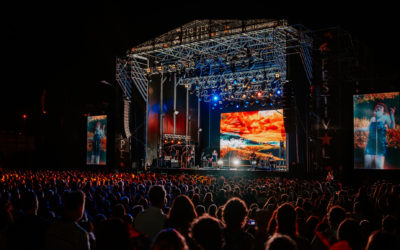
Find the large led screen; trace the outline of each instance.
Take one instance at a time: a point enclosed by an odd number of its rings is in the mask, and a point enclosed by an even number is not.
[[[88,116],[87,123],[87,156],[86,163],[89,165],[106,165],[107,141],[106,131],[107,125],[107,115],[100,115],[98,116]]]
[[[400,169],[400,135],[399,112],[400,101],[399,96],[399,92],[385,93],[363,94],[353,96],[354,116],[354,167],[357,169]]]
[[[220,157],[226,159],[241,159],[242,161],[254,159],[257,161],[257,166],[263,167],[272,165],[275,167],[279,166],[282,169],[286,170],[286,137],[283,117],[281,108],[280,110],[269,110],[226,113],[221,113],[220,130]]]

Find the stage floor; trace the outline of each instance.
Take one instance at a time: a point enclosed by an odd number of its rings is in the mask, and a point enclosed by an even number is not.
[[[223,167],[219,168],[205,167],[200,168],[196,167],[192,168],[172,168],[160,167],[150,168],[151,171],[158,173],[173,174],[177,174],[181,173],[186,174],[209,175],[215,175],[220,176],[218,175],[241,176],[267,176],[265,175],[272,176],[280,176],[288,174],[288,169],[285,165],[284,168],[274,169],[275,170],[267,169],[260,169],[260,168],[253,170],[249,168],[235,168]]]

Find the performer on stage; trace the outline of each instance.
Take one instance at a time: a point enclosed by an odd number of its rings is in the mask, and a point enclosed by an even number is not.
[[[272,156],[269,156],[268,159],[268,165],[269,165],[271,170],[275,169],[274,168],[274,161]]]
[[[256,164],[256,155],[254,151],[253,151],[251,155],[250,154],[250,158],[251,170],[255,170]]]
[[[217,160],[218,154],[216,150],[214,150],[212,154],[212,167],[215,167],[217,164]]]
[[[195,151],[194,147],[192,147],[190,153],[189,158],[190,156],[189,162],[189,166],[190,168],[194,167],[195,163]]]

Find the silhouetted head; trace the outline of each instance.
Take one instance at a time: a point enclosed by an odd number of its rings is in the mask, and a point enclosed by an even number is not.
[[[191,222],[197,217],[197,215],[193,202],[185,195],[179,195],[174,199],[172,203],[171,208],[167,217],[168,223],[170,223],[169,226],[178,227],[188,228],[189,227]]]
[[[362,238],[361,229],[358,222],[357,221],[353,219],[347,218],[340,223],[337,232],[337,238],[339,241],[343,241],[343,240],[347,241],[353,250],[361,249],[362,247],[361,242],[362,244]]]
[[[223,245],[223,232],[221,228],[221,224],[219,220],[206,214],[194,220],[192,224],[190,232],[191,236],[200,247],[205,250],[211,249],[213,250],[222,249]]]
[[[346,215],[346,211],[342,207],[338,205],[331,208],[328,213],[328,221],[330,226],[332,230],[336,230],[341,222],[345,219]]]
[[[395,236],[391,234],[377,230],[372,233],[369,238],[367,243],[366,250],[395,250],[399,249],[398,243]]]
[[[151,203],[152,206],[161,208],[163,207],[165,203],[166,193],[164,187],[159,185],[153,185],[155,186],[151,186],[149,192],[149,199]]]
[[[294,207],[289,203],[285,203],[278,207],[276,216],[277,230],[278,233],[290,235],[291,236],[295,236],[296,232],[296,213]]]
[[[168,228],[159,232],[155,237],[151,246],[151,250],[189,250],[189,248],[186,243],[185,238],[176,230],[172,228]]]
[[[277,233],[276,233],[267,241],[265,250],[279,250],[283,249],[288,250],[297,250],[297,246],[295,241],[290,237],[289,236]]]
[[[235,197],[228,200],[223,209],[222,216],[224,221],[228,228],[242,228],[244,225],[248,214],[248,210],[246,205],[244,201],[240,199]]]
[[[31,191],[29,191],[24,193],[23,194],[21,198],[22,198],[22,208],[25,214],[32,214],[36,215],[38,210],[39,205],[38,198],[35,192]]]

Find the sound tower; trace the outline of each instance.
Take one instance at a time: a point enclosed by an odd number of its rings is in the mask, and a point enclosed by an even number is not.
[[[293,83],[290,81],[286,81],[283,86],[283,101],[282,99],[283,105],[283,111],[284,125],[286,133],[288,133],[292,132],[294,128],[293,123],[294,125],[293,112],[293,100],[294,92]]]

